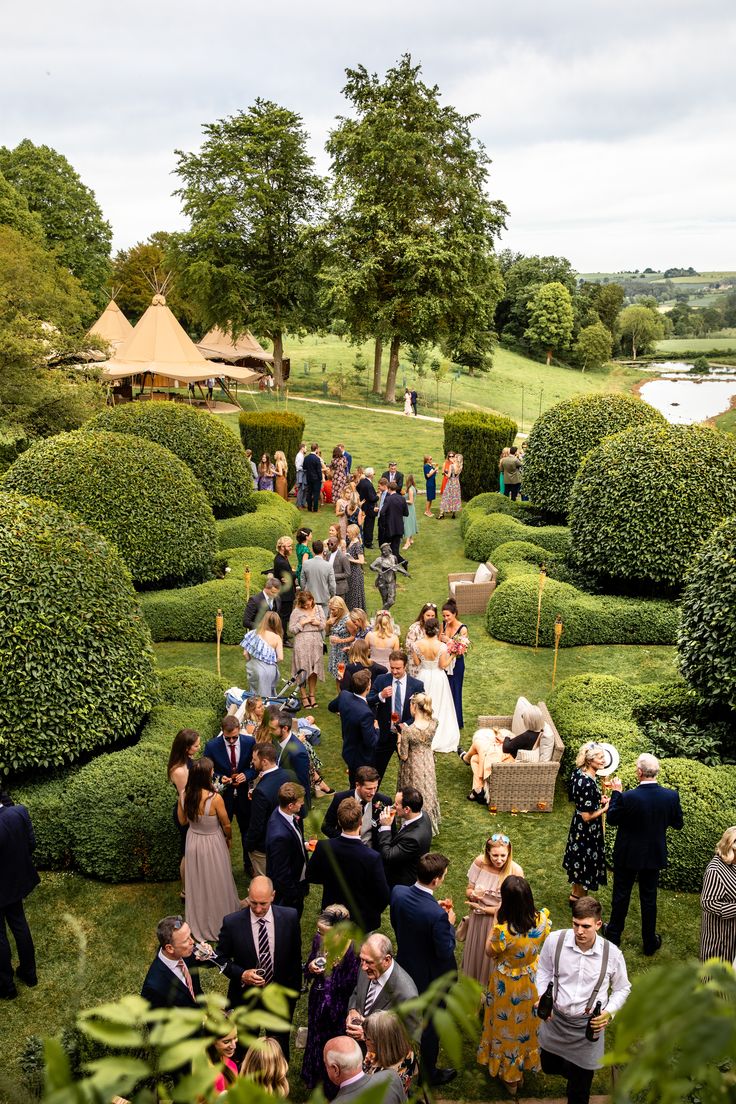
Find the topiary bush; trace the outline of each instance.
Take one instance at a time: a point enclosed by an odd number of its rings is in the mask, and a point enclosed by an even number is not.
[[[706,701],[736,709],[736,517],[732,517],[719,526],[703,546],[690,570],[682,604],[682,617],[678,641],[679,664],[682,674]]]
[[[622,765],[633,764],[640,753],[651,750],[633,719],[633,712],[640,700],[640,688],[613,676],[594,674],[586,674],[571,677],[562,682],[547,699],[548,707],[565,745],[561,769],[564,777],[568,777],[574,766],[578,750],[583,743],[592,740],[612,743],[620,752]]]
[[[564,582],[572,582],[563,557],[529,541],[507,541],[497,547],[493,553],[493,561],[498,570],[497,586],[509,579],[525,575],[532,575],[538,578],[541,565],[545,566],[548,578],[554,578]]]
[[[526,526],[511,517],[496,513],[491,515],[477,517],[467,529],[465,535],[464,548],[466,557],[479,563],[489,560],[498,546],[511,541],[529,541],[563,557],[570,546],[570,530],[561,526],[533,527]]]
[[[485,492],[476,496],[465,505],[460,516],[460,530],[463,538],[470,524],[479,517],[493,513],[501,513],[515,518],[524,524],[531,526],[540,526],[549,524],[549,516],[530,503],[519,500],[513,500],[497,492]]]
[[[529,435],[523,470],[524,491],[535,505],[561,517],[568,514],[572,487],[581,459],[605,437],[636,426],[645,440],[650,426],[666,425],[666,420],[662,414],[637,397],[624,394],[579,395],[558,403],[546,410],[535,422]]]
[[[499,486],[498,460],[503,449],[512,445],[519,428],[513,420],[504,416],[480,411],[460,411],[444,416],[444,455],[451,451],[462,453],[464,460],[461,484],[463,497],[470,499],[483,492],[497,491]]]
[[[84,430],[97,432],[103,430],[143,437],[168,449],[183,461],[200,483],[216,518],[236,516],[248,510],[253,492],[252,474],[241,444],[229,427],[212,414],[178,403],[147,403],[133,402],[106,409],[86,423]]]
[[[138,747],[155,749],[163,755],[162,763],[164,774],[174,736],[181,728],[192,728],[199,732],[202,738],[202,751],[207,740],[218,733],[220,720],[225,714],[224,693],[225,681],[200,670],[207,680],[212,679],[217,683],[217,695],[211,694],[211,700],[204,699],[197,704],[182,704],[176,701],[173,705],[161,704],[153,709],[142,732]],[[193,671],[190,680],[182,682],[183,698],[187,699],[187,690],[196,687],[195,677],[197,672],[190,668],[173,668],[174,671]],[[212,688],[208,681],[200,683],[209,699]]]
[[[161,586],[184,581],[197,581],[211,576],[216,542],[214,517],[202,488],[185,464],[167,449],[147,440],[117,433],[78,431],[39,441],[19,457],[3,477],[4,489],[30,495],[41,490],[44,497],[77,514],[90,526],[116,545],[137,585],[145,587]]]
[[[597,644],[673,644],[676,638],[679,612],[673,602],[594,595],[581,591],[569,584],[548,577],[544,587],[542,602],[539,641],[544,648],[554,646],[554,622],[557,615],[561,616],[564,628],[560,643],[561,647]],[[536,573],[513,578],[497,587],[489,600],[486,613],[486,628],[493,637],[513,644],[533,645],[535,640],[538,606],[538,580]]]
[[[0,640],[0,772],[40,771],[71,762],[92,751],[132,736],[155,700],[157,686],[150,636],[128,573],[117,550],[77,518],[53,504],[39,499],[0,491],[0,622],[4,627]]]
[[[29,781],[17,787],[12,786],[12,795],[14,800],[25,805],[29,810],[33,825],[36,845],[33,855],[34,864],[38,869],[53,870],[64,870],[73,867],[73,856],[70,837],[66,827],[65,817],[67,808],[66,800],[68,787],[80,767],[54,773],[37,781]]]
[[[583,459],[571,494],[571,564],[602,579],[668,590],[680,587],[686,580],[690,562],[722,519],[736,513],[736,438],[705,427],[661,426],[626,430],[603,441]]]
[[[258,547],[265,550],[271,550],[271,563],[275,553],[276,543],[279,537],[292,533],[290,529],[284,528],[283,517],[260,510],[258,512],[227,519],[217,522],[217,539],[220,550],[244,547]]]
[[[251,449],[256,466],[262,455],[267,452],[272,459],[276,450],[282,450],[287,457],[289,486],[295,481],[296,473],[294,463],[296,455],[304,439],[305,421],[301,416],[288,412],[241,412],[239,416],[239,429],[243,447]]]
[[[225,692],[228,686],[227,680],[220,678],[212,672],[197,668],[182,665],[162,669],[159,674],[160,692],[160,699],[162,706],[172,706],[182,709],[207,709],[217,714],[225,712]],[[150,717],[145,730],[151,727]],[[183,725],[179,727],[198,727]]]
[[[254,510],[259,513],[265,513],[279,518],[284,524],[284,534],[295,532],[302,524],[301,514],[298,508],[292,503],[285,500],[274,492],[266,491],[256,491],[251,497]]]

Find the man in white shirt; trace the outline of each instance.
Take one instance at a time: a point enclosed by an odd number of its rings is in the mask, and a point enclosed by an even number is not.
[[[364,1040],[363,1020],[370,1014],[381,1011],[394,1009],[404,1002],[417,997],[417,989],[412,977],[395,962],[391,940],[381,933],[374,933],[365,940],[359,951],[360,970],[354,990],[349,999],[346,1031],[353,1039]],[[422,1019],[413,1015],[407,1025],[414,1037]]]
[[[588,1104],[594,1072],[602,1065],[605,1028],[625,1002],[631,989],[625,963],[620,949],[598,934],[602,926],[600,902],[586,895],[578,899],[572,907],[572,928],[554,934],[547,939],[539,959],[536,986],[540,997],[552,983],[553,1011],[549,1019],[540,1023],[539,1036],[542,1070],[567,1078],[568,1104]],[[586,1038],[586,1027],[589,1022],[597,1037],[593,1042]]]

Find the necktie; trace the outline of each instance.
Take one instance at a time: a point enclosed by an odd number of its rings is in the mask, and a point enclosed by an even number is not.
[[[367,1017],[378,995],[380,988],[378,981],[374,980],[371,980],[367,992],[364,1007],[363,1015]]]
[[[264,982],[267,984],[273,980],[273,964],[268,939],[268,935],[265,918],[258,918],[259,929],[258,934],[258,948],[259,966],[263,970]]]
[[[237,773],[237,764],[236,745],[231,743],[229,746],[230,761],[232,773]]]
[[[191,975],[183,959],[180,958],[177,963],[178,968],[179,967],[183,974],[185,982],[193,1000],[196,1000]]]
[[[402,715],[402,697],[401,684],[397,679],[394,684],[394,712],[398,713],[400,720]]]

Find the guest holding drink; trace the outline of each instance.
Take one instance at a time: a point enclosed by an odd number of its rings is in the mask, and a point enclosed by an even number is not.
[[[349,614],[348,609],[343,599],[335,595],[328,601],[328,614],[326,625],[329,642],[328,669],[336,680],[338,693],[341,689],[340,684],[344,673],[348,651],[355,638],[349,627]],[[342,664],[342,670],[338,672],[338,664]]]
[[[438,467],[433,461],[431,456],[428,455],[424,457],[423,471],[426,483],[426,508],[424,512],[425,516],[429,517],[433,517],[432,508],[432,504],[436,497],[436,478],[438,471]]]
[[[508,876],[523,877],[523,868],[512,859],[512,845],[509,837],[502,833],[494,833],[486,841],[483,853],[477,856],[468,871],[468,882],[466,897],[470,905],[462,963],[462,971],[483,985],[487,985],[489,964],[486,949],[487,940],[494,927],[501,900],[501,887]]]
[[[179,821],[178,810],[193,762],[198,754],[201,746],[200,734],[194,729],[181,729],[174,738],[167,767],[168,778],[177,790],[177,800],[173,808],[173,816],[179,835],[181,890],[180,897],[185,900],[185,871],[184,856],[188,825]]]
[[[452,657],[447,672],[459,730],[464,727],[463,708],[463,686],[465,670],[465,653],[470,643],[466,624],[460,622],[457,616],[457,604],[454,598],[450,598],[444,604],[442,608],[443,629],[440,635],[440,640],[446,643]]]
[[[606,752],[596,743],[590,742],[581,747],[576,760],[576,768],[570,777],[569,788],[570,800],[574,802],[575,807],[563,860],[563,866],[571,883],[570,900],[571,905],[580,897],[587,896],[587,892],[607,883],[602,817],[608,808],[610,797],[601,795],[596,779],[597,771],[607,764]]]
[[[289,621],[289,631],[293,634],[292,677],[300,670],[305,670],[307,677],[307,694],[302,686],[301,693],[303,706],[313,708],[317,705],[316,696],[317,680],[324,682],[323,635],[326,623],[322,608],[317,606],[311,593],[303,589],[297,595],[296,604]]]

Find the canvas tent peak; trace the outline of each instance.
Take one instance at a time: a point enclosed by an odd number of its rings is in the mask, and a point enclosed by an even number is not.
[[[100,337],[115,349],[119,347],[133,332],[133,327],[113,298],[111,298],[101,315],[89,330],[89,334]]]

